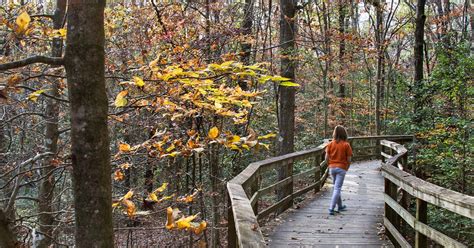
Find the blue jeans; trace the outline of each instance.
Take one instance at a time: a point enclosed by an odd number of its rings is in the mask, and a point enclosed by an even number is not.
[[[341,191],[344,180],[346,173],[346,171],[340,168],[331,168],[330,167],[329,172],[332,178],[334,186],[330,205],[329,210],[334,210],[336,206],[337,204],[339,209],[342,207]]]

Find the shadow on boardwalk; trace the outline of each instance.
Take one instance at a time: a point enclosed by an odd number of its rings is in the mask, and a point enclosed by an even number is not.
[[[382,234],[383,209],[384,205],[383,196],[383,178],[380,171],[380,161],[366,161],[354,163],[347,174],[344,182],[342,194],[343,203],[347,206],[348,210],[332,217],[328,215],[328,207],[332,191],[332,184],[328,183],[322,190],[300,207],[289,211],[278,217],[265,231],[267,241],[270,247],[393,247],[389,240]]]

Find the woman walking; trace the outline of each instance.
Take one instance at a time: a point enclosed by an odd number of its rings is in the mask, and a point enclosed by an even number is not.
[[[342,205],[341,192],[342,187],[344,180],[345,175],[349,168],[351,162],[352,154],[352,149],[350,145],[347,141],[347,134],[346,129],[342,126],[339,125],[335,127],[333,134],[333,140],[327,145],[326,150],[326,155],[325,159],[328,164],[329,168],[329,172],[332,178],[334,187],[332,196],[329,208],[329,214],[332,215],[346,209],[346,205]],[[335,208],[337,204],[338,209]]]

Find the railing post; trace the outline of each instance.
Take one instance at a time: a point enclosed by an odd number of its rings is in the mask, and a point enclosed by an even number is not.
[[[385,202],[384,209],[384,214],[387,219],[396,227],[394,221],[394,215],[393,211],[390,206],[386,203]],[[386,178],[384,180],[384,190],[385,194],[391,197],[393,196],[391,194],[393,186],[390,180]],[[389,231],[387,234],[387,235],[394,245],[395,243],[396,245],[396,241],[393,236]]]
[[[315,172],[315,183],[321,180],[321,171],[322,169],[320,163],[321,165],[321,154],[323,153],[316,153],[314,159],[315,159],[315,163],[314,165],[316,169]],[[321,185],[322,184],[317,184],[315,187],[315,193],[320,191]],[[319,166],[319,170],[317,169]]]
[[[251,194],[252,195],[259,190],[259,187],[260,175],[256,174],[258,175],[254,175],[255,179],[254,177],[253,181],[250,186]],[[255,203],[254,207],[253,205],[252,208],[253,210],[256,215],[258,214],[258,199]]]
[[[427,202],[424,201],[420,199],[416,199],[416,220],[419,222],[427,224]],[[427,237],[419,232],[417,231],[416,230],[415,243],[415,248],[423,248],[427,247]]]
[[[398,189],[401,190],[402,196],[400,200],[400,204],[403,208],[407,210],[409,206],[410,202],[410,195],[404,190],[400,188]],[[407,168],[408,164],[408,154],[406,154],[402,157],[401,158],[401,163],[404,169],[404,171],[408,172]],[[407,227],[406,222],[401,221],[400,224],[401,232],[403,235],[407,235],[406,234]]]
[[[228,204],[227,211],[228,231],[227,240],[228,238],[228,247],[231,248],[236,248],[237,246],[237,242],[236,231],[233,213],[232,206],[232,202],[229,194],[227,193]]]
[[[376,146],[375,153],[376,159],[384,158],[383,157],[381,154],[381,141],[380,143],[381,139],[380,138],[376,138]]]

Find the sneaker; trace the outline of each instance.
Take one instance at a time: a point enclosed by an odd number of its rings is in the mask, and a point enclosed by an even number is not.
[[[343,207],[339,207],[337,211],[339,212],[344,211],[346,211],[347,206],[345,205],[341,206]]]
[[[335,215],[336,211],[329,209],[329,215]]]

